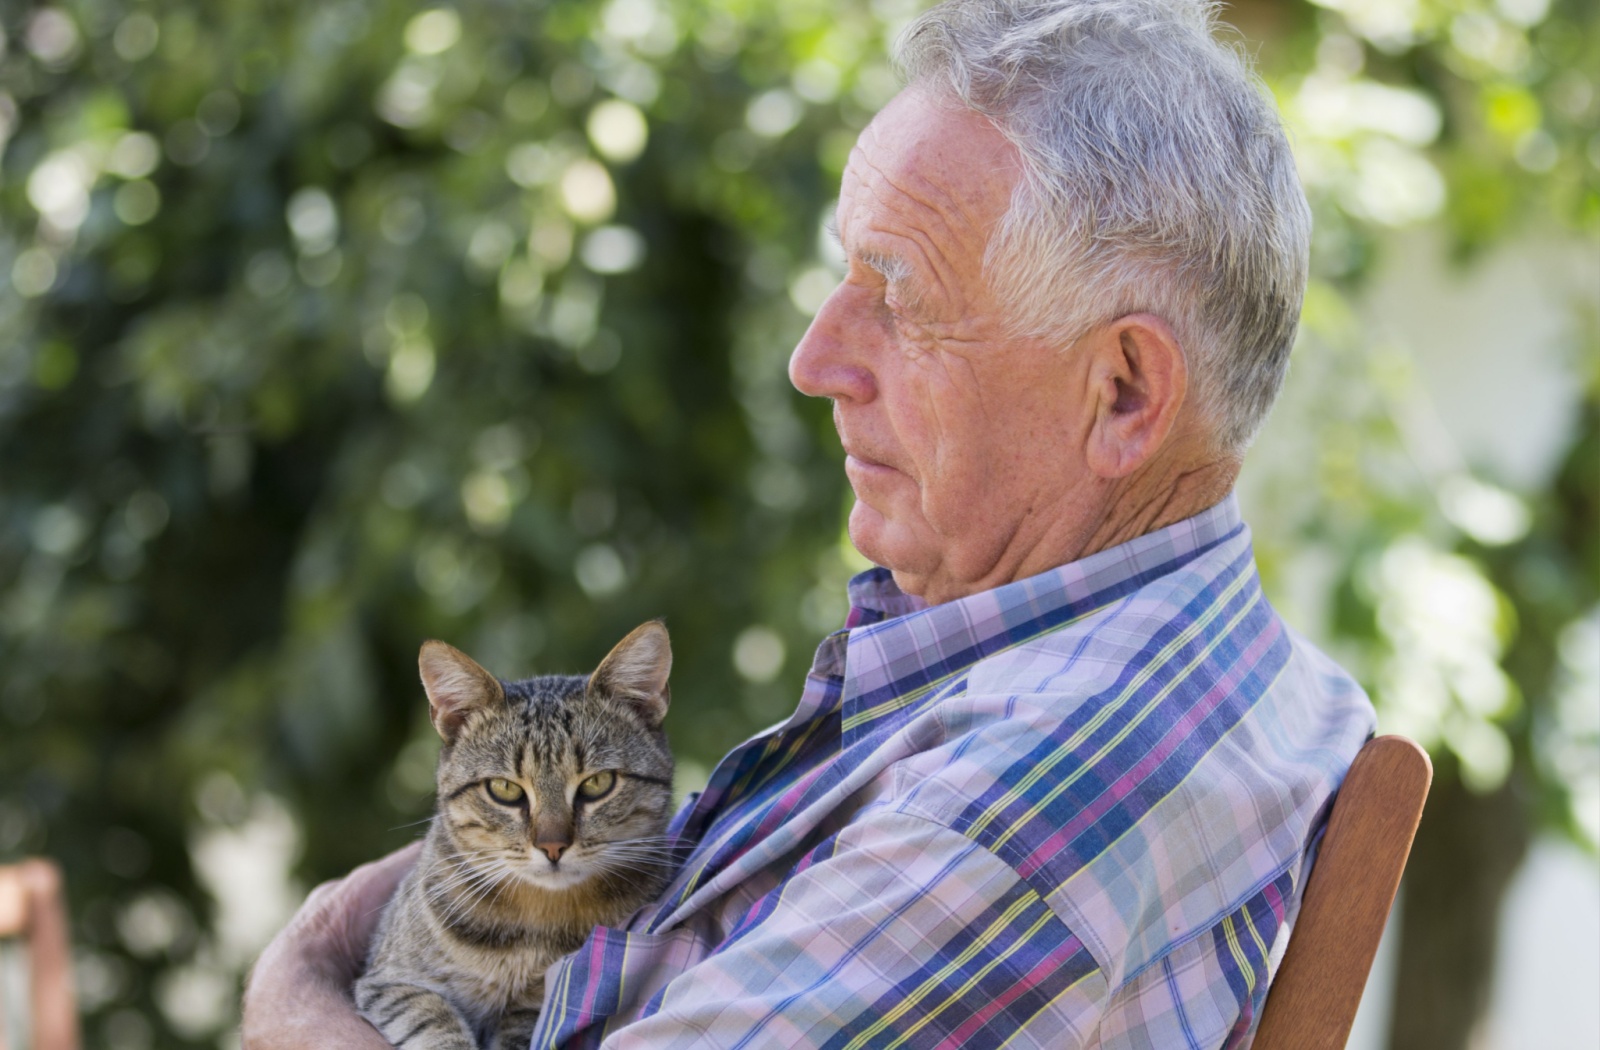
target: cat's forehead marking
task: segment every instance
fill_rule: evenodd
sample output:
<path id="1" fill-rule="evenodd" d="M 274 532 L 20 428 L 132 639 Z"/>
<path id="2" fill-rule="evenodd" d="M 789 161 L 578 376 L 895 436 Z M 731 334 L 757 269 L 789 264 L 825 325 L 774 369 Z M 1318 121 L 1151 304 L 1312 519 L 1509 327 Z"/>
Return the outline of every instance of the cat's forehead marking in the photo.
<path id="1" fill-rule="evenodd" d="M 470 722 L 451 749 L 443 779 L 450 782 L 511 775 L 540 795 L 566 795 L 572 778 L 602 769 L 650 770 L 654 776 L 671 767 L 670 754 L 658 729 L 643 727 L 630 707 L 589 691 L 586 676 L 551 675 L 503 682 L 504 702 Z"/>

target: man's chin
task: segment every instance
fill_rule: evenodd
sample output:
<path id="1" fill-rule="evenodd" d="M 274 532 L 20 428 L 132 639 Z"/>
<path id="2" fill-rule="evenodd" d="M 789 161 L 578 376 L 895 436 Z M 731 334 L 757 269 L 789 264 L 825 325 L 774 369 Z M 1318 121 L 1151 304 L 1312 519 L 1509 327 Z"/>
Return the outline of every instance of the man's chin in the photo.
<path id="1" fill-rule="evenodd" d="M 937 564 L 938 558 L 931 555 L 926 544 L 919 543 L 912 531 L 857 498 L 849 517 L 848 532 L 852 545 L 866 559 L 893 572 L 897 585 L 908 594 L 916 594 L 915 585 Z"/>

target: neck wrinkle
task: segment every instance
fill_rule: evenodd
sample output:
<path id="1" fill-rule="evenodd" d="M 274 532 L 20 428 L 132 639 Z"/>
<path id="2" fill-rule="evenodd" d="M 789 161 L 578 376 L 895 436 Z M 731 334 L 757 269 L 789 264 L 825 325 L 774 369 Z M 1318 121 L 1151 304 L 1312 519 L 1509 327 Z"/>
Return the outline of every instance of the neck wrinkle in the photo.
<path id="1" fill-rule="evenodd" d="M 1111 505 L 1116 508 L 1128 508 L 1120 513 L 1108 513 L 1070 560 L 1080 559 L 1159 530 L 1195 515 L 1221 501 L 1231 490 L 1238 473 L 1238 463 L 1228 461 L 1210 461 L 1178 472 L 1158 486 L 1138 485 Z M 1139 489 L 1149 493 L 1140 498 Z"/>
<path id="2" fill-rule="evenodd" d="M 1240 467 L 1236 459 L 1218 459 L 1157 472 L 1147 471 L 1106 483 L 1091 512 L 1084 514 L 1066 534 L 1043 534 L 1021 550 L 1016 547 L 1024 528 L 1015 529 L 993 566 L 984 574 L 941 595 L 918 594 L 930 604 L 941 604 L 1005 585 L 1081 559 L 1185 520 L 1220 502 L 1230 492 Z M 906 583 L 897 572 L 895 582 L 905 593 L 912 594 Z M 1041 514 L 1036 508 L 1029 517 Z"/>

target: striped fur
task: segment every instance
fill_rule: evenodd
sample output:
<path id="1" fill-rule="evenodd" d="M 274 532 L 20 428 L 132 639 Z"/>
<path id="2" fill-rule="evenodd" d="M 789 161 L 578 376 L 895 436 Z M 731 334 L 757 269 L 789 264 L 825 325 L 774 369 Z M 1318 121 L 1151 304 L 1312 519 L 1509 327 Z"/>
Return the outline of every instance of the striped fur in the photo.
<path id="1" fill-rule="evenodd" d="M 366 970 L 354 988 L 361 1013 L 394 1045 L 408 1050 L 521 1050 L 527 1046 L 542 1002 L 544 971 L 558 958 L 577 949 L 596 925 L 614 925 L 655 897 L 672 870 L 662 834 L 671 815 L 672 757 L 659 723 L 666 712 L 670 648 L 665 628 L 653 621 L 633 631 L 590 676 L 543 676 L 505 684 L 444 643 L 427 642 L 418 660 L 435 725 L 445 742 L 437 765 L 437 809 L 418 862 L 385 911 Z"/>

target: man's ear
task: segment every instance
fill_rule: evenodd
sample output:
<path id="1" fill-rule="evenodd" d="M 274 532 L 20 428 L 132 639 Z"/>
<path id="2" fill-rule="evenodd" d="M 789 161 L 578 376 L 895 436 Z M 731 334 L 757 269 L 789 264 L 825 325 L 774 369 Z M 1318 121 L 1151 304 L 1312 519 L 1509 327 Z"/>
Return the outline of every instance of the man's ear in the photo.
<path id="1" fill-rule="evenodd" d="M 447 743 L 453 741 L 461 725 L 470 713 L 504 702 L 504 689 L 495 677 L 465 654 L 443 642 L 427 641 L 422 645 L 419 657 L 419 671 L 430 705 L 430 716 L 435 729 Z"/>
<path id="2" fill-rule="evenodd" d="M 1087 335 L 1082 349 L 1091 354 L 1090 381 L 1095 399 L 1095 414 L 1086 449 L 1087 464 L 1093 473 L 1108 480 L 1128 476 L 1148 462 L 1165 443 L 1184 405 L 1189 381 L 1187 362 L 1181 345 L 1167 323 L 1153 314 L 1131 314 L 1118 319 Z"/>
<path id="3" fill-rule="evenodd" d="M 615 697 L 634 707 L 651 727 L 660 726 L 671 700 L 667 682 L 673 660 L 668 633 L 661 621 L 652 620 L 640 625 L 614 647 L 591 676 L 588 685 L 589 692 Z"/>

